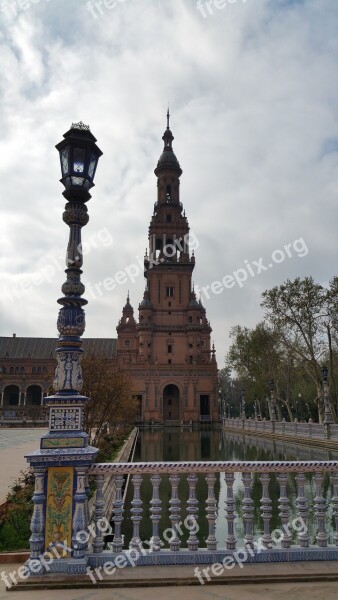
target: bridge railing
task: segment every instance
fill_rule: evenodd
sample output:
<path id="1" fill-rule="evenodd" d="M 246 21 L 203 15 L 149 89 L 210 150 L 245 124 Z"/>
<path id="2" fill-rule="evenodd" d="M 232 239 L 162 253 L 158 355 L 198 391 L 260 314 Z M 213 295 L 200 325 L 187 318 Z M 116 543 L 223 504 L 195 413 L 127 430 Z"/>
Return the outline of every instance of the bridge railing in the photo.
<path id="1" fill-rule="evenodd" d="M 90 468 L 89 475 L 95 478 L 96 494 L 93 519 L 95 526 L 94 540 L 85 551 L 92 566 L 104 565 L 108 561 L 115 561 L 117 555 L 126 554 L 133 549 L 138 555 L 138 564 L 202 564 L 223 560 L 225 556 L 243 552 L 248 562 L 267 562 L 297 560 L 338 560 L 338 462 L 301 462 L 179 462 L 96 464 Z M 114 480 L 114 499 L 112 503 L 112 518 L 113 534 L 108 549 L 100 523 L 105 512 L 105 503 L 103 493 L 104 483 L 107 476 Z M 123 486 L 128 476 L 131 488 L 130 517 L 126 512 L 123 497 Z M 164 514 L 168 515 L 170 531 L 167 548 L 163 547 L 161 520 Z M 150 533 L 150 542 L 141 539 L 141 526 L 146 524 Z M 130 539 L 126 541 L 124 533 L 125 520 L 132 521 Z M 204 519 L 206 526 L 202 540 L 198 533 L 198 526 Z M 183 522 L 187 525 L 186 537 L 181 537 Z M 217 531 L 225 531 L 222 539 Z M 143 483 L 148 478 L 146 490 Z"/>

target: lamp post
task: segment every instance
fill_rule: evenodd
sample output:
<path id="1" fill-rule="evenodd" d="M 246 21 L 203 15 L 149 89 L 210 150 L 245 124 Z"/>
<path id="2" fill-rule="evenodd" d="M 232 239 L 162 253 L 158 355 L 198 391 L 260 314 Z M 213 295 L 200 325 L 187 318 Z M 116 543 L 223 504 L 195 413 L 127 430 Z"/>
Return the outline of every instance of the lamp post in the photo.
<path id="1" fill-rule="evenodd" d="M 79 534 L 87 529 L 87 472 L 98 450 L 89 445 L 89 437 L 83 430 L 84 407 L 89 399 L 81 394 L 83 383 L 81 361 L 83 351 L 81 338 L 85 329 L 85 316 L 83 308 L 87 303 L 83 296 L 85 288 L 81 281 L 82 268 L 81 230 L 89 221 L 86 204 L 91 197 L 89 191 L 94 185 L 94 179 L 98 161 L 102 153 L 96 144 L 96 140 L 89 128 L 81 122 L 73 125 L 56 147 L 59 152 L 61 165 L 61 182 L 65 188 L 63 195 L 67 201 L 62 219 L 70 228 L 66 259 L 66 280 L 62 287 L 63 296 L 57 301 L 61 305 L 57 322 L 57 328 L 60 334 L 56 350 L 57 364 L 53 386 L 56 393 L 43 399 L 49 410 L 49 432 L 41 439 L 40 450 L 26 457 L 35 471 L 35 492 L 33 497 L 34 509 L 31 524 L 31 560 L 37 561 L 48 548 L 61 546 L 65 539 L 69 548 L 63 556 L 66 560 L 60 568 L 65 572 L 85 572 L 87 563 L 85 552 L 87 547 L 86 537 Z M 98 550 L 95 544 L 104 543 L 95 539 L 93 544 L 94 552 Z M 41 561 L 40 574 L 45 571 Z"/>
<path id="2" fill-rule="evenodd" d="M 311 413 L 310 408 L 308 403 L 306 402 L 307 413 L 308 413 L 307 415 L 308 421 L 311 417 Z"/>
<path id="3" fill-rule="evenodd" d="M 302 415 L 302 395 L 300 392 L 298 395 L 299 401 L 297 401 L 297 420 L 300 421 L 301 421 Z"/>
<path id="4" fill-rule="evenodd" d="M 246 419 L 245 404 L 245 391 L 243 388 L 241 391 L 241 419 L 244 420 Z"/>
<path id="5" fill-rule="evenodd" d="M 277 420 L 276 411 L 276 405 L 275 390 L 275 386 L 274 381 L 272 378 L 269 382 L 270 398 L 270 411 L 271 409 L 270 418 L 273 423 Z"/>
<path id="6" fill-rule="evenodd" d="M 324 424 L 331 424 L 334 422 L 333 419 L 329 400 L 328 383 L 328 370 L 326 366 L 323 366 L 321 370 L 322 375 L 323 389 L 324 412 Z"/>

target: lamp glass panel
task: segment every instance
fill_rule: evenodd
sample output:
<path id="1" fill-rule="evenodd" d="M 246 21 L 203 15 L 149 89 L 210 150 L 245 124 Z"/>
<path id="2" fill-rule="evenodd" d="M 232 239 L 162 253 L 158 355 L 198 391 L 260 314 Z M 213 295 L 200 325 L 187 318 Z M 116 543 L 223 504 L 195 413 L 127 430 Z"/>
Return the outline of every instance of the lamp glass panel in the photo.
<path id="1" fill-rule="evenodd" d="M 85 164 L 86 152 L 84 148 L 74 148 L 73 153 L 73 172 L 76 173 L 83 173 L 85 168 Z"/>
<path id="2" fill-rule="evenodd" d="M 72 184 L 76 186 L 83 186 L 85 181 L 84 178 L 80 177 L 74 177 L 74 176 L 70 179 L 72 179 Z"/>
<path id="3" fill-rule="evenodd" d="M 62 150 L 60 155 L 61 163 L 62 175 L 65 176 L 69 171 L 69 148 L 68 146 Z"/>
<path id="4" fill-rule="evenodd" d="M 97 163 L 97 156 L 93 153 L 91 153 L 89 167 L 88 172 L 88 176 L 92 179 L 93 179 Z"/>

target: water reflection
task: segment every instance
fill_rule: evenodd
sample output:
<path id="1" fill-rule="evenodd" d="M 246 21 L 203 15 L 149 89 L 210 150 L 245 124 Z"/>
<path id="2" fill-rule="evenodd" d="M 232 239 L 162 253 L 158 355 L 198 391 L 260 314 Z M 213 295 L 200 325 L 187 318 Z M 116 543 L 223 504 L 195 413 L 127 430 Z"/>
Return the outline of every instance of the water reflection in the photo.
<path id="1" fill-rule="evenodd" d="M 135 462 L 177 461 L 222 460 L 226 461 L 237 460 L 259 461 L 280 460 L 338 460 L 338 450 L 328 450 L 324 448 L 319 448 L 253 436 L 246 436 L 236 433 L 210 429 L 194 431 L 172 428 L 164 430 L 140 430 L 134 457 Z"/>
<path id="2" fill-rule="evenodd" d="M 172 428 L 164 430 L 146 430 L 140 431 L 135 451 L 134 462 L 179 461 L 201 461 L 215 460 L 234 461 L 238 460 L 249 461 L 298 460 L 338 460 L 338 451 L 261 438 L 254 436 L 246 436 L 236 433 L 209 429 L 194 431 Z M 220 547 L 224 547 L 224 542 L 227 532 L 225 513 L 226 485 L 223 473 L 217 476 L 215 490 L 218 507 L 216 534 Z M 204 547 L 208 532 L 208 525 L 205 515 L 205 502 L 207 498 L 207 487 L 204 475 L 199 475 L 196 491 L 199 502 L 198 522 L 200 527 L 199 536 L 200 545 Z M 141 540 L 149 540 L 151 536 L 150 507 L 152 488 L 149 476 L 145 476 L 142 484 L 141 493 L 144 511 L 141 526 Z M 235 534 L 238 540 L 243 539 L 242 501 L 244 493 L 244 488 L 240 474 L 236 474 L 234 487 L 236 506 Z M 254 501 L 254 521 L 256 538 L 262 534 L 263 525 L 260 513 L 260 505 L 262 489 L 258 474 L 254 475 L 253 482 L 252 497 Z M 162 504 L 161 532 L 170 527 L 169 512 L 169 502 L 171 495 L 171 488 L 168 476 L 163 476 L 160 489 Z M 272 502 L 271 530 L 280 526 L 278 511 L 278 500 L 279 488 L 276 476 L 272 475 L 269 488 Z M 315 493 L 311 474 L 306 477 L 306 495 L 309 505 L 310 521 L 309 532 L 312 542 L 316 533 L 313 502 Z M 128 545 L 132 535 L 132 525 L 130 507 L 132 496 L 132 485 L 130 485 L 126 496 L 124 530 L 125 540 Z M 181 520 L 186 518 L 186 503 L 189 497 L 187 479 L 182 476 L 179 488 L 179 494 L 182 509 Z M 289 476 L 288 493 L 291 506 L 291 518 L 296 517 L 296 488 L 295 477 Z M 324 480 L 324 496 L 329 502 L 331 492 L 328 479 Z M 332 529 L 332 515 L 328 511 L 327 518 L 328 531 Z M 186 546 L 187 534 L 182 537 L 182 547 Z"/>

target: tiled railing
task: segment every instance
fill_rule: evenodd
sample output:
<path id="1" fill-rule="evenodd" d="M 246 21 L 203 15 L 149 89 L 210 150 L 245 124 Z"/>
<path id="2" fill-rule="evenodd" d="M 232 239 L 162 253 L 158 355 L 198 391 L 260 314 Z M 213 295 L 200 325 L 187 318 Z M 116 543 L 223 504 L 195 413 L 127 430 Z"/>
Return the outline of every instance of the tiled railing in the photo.
<path id="1" fill-rule="evenodd" d="M 225 556 L 241 553 L 247 562 L 266 562 L 298 560 L 338 560 L 338 462 L 301 462 L 179 462 L 96 464 L 90 468 L 89 475 L 95 478 L 97 491 L 94 506 L 95 539 L 83 551 L 83 557 L 87 556 L 90 565 L 96 567 L 115 560 L 119 554 L 127 556 L 133 548 L 138 557 L 137 564 L 149 565 L 160 564 L 201 564 L 224 560 Z M 115 491 L 112 516 L 113 534 L 109 548 L 105 550 L 105 541 L 100 522 L 105 513 L 104 506 L 103 489 L 106 477 L 113 478 Z M 123 486 L 128 475 L 132 489 L 131 511 L 132 530 L 130 542 L 126 543 L 124 538 L 125 508 L 123 497 Z M 203 518 L 206 522 L 206 535 L 200 541 L 193 526 L 181 537 L 184 522 L 198 524 Z M 170 536 L 167 548 L 163 548 L 161 518 L 165 512 L 169 517 Z M 151 534 L 150 541 L 145 545 L 140 533 L 141 527 L 146 521 Z M 221 523 L 225 532 L 224 539 L 216 539 L 216 523 Z M 144 497 L 142 483 L 147 476 L 151 491 Z M 197 481 L 199 490 L 205 487 L 205 496 L 196 494 Z M 162 494 L 165 479 L 165 495 Z M 294 498 L 290 493 L 290 489 L 294 490 Z M 253 482 L 256 490 L 253 495 Z"/>

